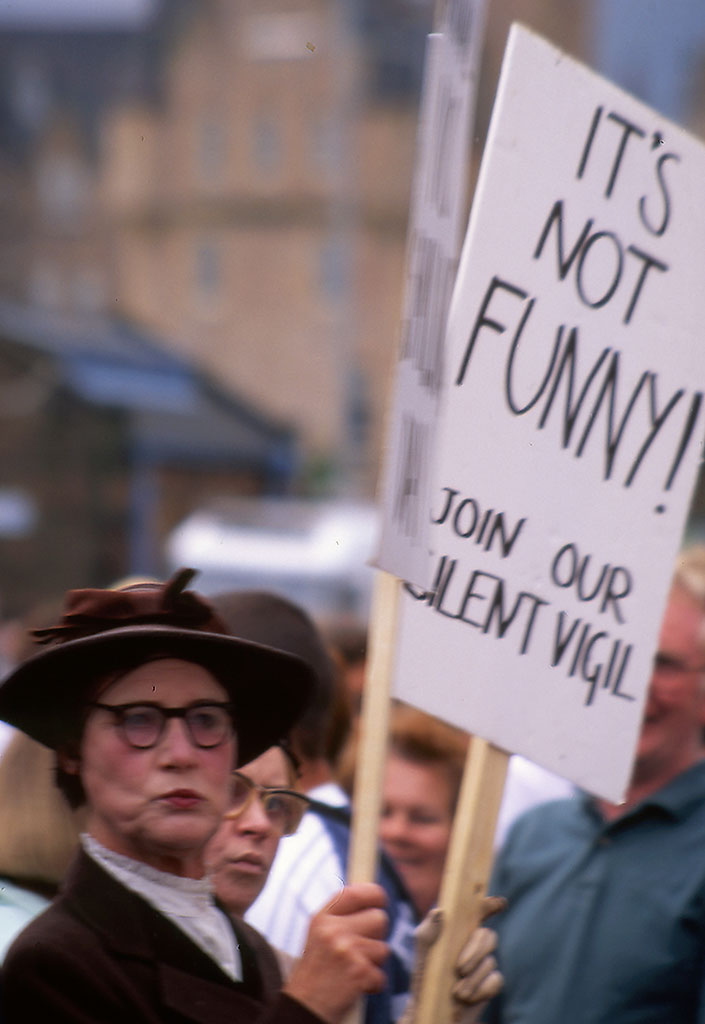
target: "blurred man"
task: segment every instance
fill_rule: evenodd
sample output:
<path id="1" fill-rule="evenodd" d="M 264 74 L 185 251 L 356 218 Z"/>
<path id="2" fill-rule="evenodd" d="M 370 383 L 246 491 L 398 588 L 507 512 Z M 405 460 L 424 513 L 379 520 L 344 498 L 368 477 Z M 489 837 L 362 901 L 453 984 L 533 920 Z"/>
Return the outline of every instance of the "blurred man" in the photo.
<path id="1" fill-rule="evenodd" d="M 491 890 L 508 897 L 508 909 L 497 922 L 501 966 L 506 987 L 484 1018 L 495 1024 L 699 1024 L 705 1020 L 705 778 L 701 735 L 705 721 L 705 548 L 691 548 L 680 556 L 662 624 L 633 775 L 624 805 L 617 806 L 587 796 L 553 803 L 528 812 L 512 829 L 496 865 Z"/>

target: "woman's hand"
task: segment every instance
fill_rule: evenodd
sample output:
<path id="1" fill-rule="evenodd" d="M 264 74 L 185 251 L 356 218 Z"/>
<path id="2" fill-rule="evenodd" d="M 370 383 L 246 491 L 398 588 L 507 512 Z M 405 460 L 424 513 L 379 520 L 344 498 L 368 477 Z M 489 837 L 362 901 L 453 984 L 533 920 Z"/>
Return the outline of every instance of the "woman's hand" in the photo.
<path id="1" fill-rule="evenodd" d="M 388 946 L 384 940 L 388 925 L 385 891 L 375 883 L 348 885 L 317 914 L 312 918 L 304 951 L 282 990 L 330 1024 L 338 1024 L 363 994 L 380 991 L 386 982 L 382 966 L 388 954 Z"/>

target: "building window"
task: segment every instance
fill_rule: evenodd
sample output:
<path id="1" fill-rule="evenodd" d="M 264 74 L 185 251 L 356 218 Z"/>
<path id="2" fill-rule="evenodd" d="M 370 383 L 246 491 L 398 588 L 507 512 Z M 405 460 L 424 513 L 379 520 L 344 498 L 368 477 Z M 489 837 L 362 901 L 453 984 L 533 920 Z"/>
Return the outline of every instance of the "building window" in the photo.
<path id="1" fill-rule="evenodd" d="M 90 184 L 88 173 L 78 160 L 66 154 L 53 154 L 45 159 L 39 166 L 37 178 L 37 190 L 40 207 L 47 221 L 56 227 L 78 231 L 87 212 Z"/>
<path id="2" fill-rule="evenodd" d="M 344 381 L 345 387 L 345 422 L 348 441 L 356 453 L 361 452 L 367 442 L 369 435 L 370 413 L 370 403 L 367 385 L 364 375 L 359 368 L 355 367 L 349 370 Z"/>
<path id="3" fill-rule="evenodd" d="M 61 307 L 64 297 L 64 290 L 59 268 L 52 262 L 41 260 L 32 265 L 28 282 L 28 298 L 30 303 L 48 309 L 55 309 Z"/>
<path id="4" fill-rule="evenodd" d="M 106 292 L 104 276 L 98 268 L 86 266 L 77 270 L 73 280 L 73 300 L 76 308 L 87 312 L 98 312 L 106 306 Z"/>
<path id="5" fill-rule="evenodd" d="M 256 119 L 254 126 L 254 162 L 256 167 L 260 172 L 270 175 L 275 174 L 280 168 L 282 164 L 282 144 L 280 126 L 271 116 L 261 116 Z"/>
<path id="6" fill-rule="evenodd" d="M 14 69 L 11 96 L 11 101 L 15 115 L 23 126 L 34 132 L 39 131 L 50 109 L 50 93 L 45 73 L 40 66 L 29 61 L 20 60 Z"/>
<path id="7" fill-rule="evenodd" d="M 39 509 L 32 495 L 21 488 L 4 487 L 0 489 L 0 538 L 17 538 L 26 536 L 32 533 L 39 521 Z"/>
<path id="8" fill-rule="evenodd" d="M 311 149 L 314 166 L 325 174 L 331 177 L 337 174 L 341 174 L 345 167 L 344 154 L 345 149 L 344 142 L 345 128 L 341 125 L 339 120 L 330 115 L 313 121 L 311 131 Z"/>
<path id="9" fill-rule="evenodd" d="M 298 60 L 312 60 L 318 47 L 324 47 L 324 39 L 325 27 L 322 19 L 306 12 L 268 12 L 249 16 L 243 23 L 242 39 L 246 56 L 251 60 L 263 61 Z"/>
<path id="10" fill-rule="evenodd" d="M 320 249 L 319 256 L 319 278 L 321 292 L 328 300 L 335 303 L 343 301 L 349 293 L 351 273 L 350 260 L 350 247 L 348 242 L 343 236 L 329 238 Z"/>
<path id="11" fill-rule="evenodd" d="M 222 178 L 226 160 L 226 137 L 224 125 L 222 119 L 209 115 L 201 120 L 198 125 L 197 154 L 197 172 L 199 180 L 205 183 L 218 183 Z"/>
<path id="12" fill-rule="evenodd" d="M 215 305 L 220 298 L 222 286 L 222 256 L 220 247 L 216 242 L 209 240 L 200 243 L 196 249 L 195 258 L 195 293 L 196 301 L 202 312 L 212 313 Z"/>

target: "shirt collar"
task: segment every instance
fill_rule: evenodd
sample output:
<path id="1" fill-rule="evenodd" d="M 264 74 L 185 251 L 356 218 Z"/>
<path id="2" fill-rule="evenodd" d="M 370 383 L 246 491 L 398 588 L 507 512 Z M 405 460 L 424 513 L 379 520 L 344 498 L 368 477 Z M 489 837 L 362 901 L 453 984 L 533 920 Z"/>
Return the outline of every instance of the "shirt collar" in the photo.
<path id="1" fill-rule="evenodd" d="M 642 807 L 652 805 L 663 809 L 676 819 L 685 817 L 689 812 L 694 802 L 701 803 L 703 798 L 703 786 L 705 782 L 705 760 L 701 760 L 675 777 L 672 781 L 640 803 Z"/>
<path id="2" fill-rule="evenodd" d="M 654 792 L 614 820 L 607 823 L 607 827 L 617 826 L 622 822 L 649 809 L 655 809 L 676 820 L 684 818 L 689 814 L 693 804 L 701 804 L 703 797 L 703 789 L 705 785 L 705 760 L 701 760 L 679 774 L 666 785 Z M 585 794 L 584 799 L 587 807 L 602 820 L 601 815 L 592 796 Z"/>
<path id="3" fill-rule="evenodd" d="M 319 785 L 308 791 L 306 795 L 315 800 L 336 807 L 343 807 L 348 805 L 349 799 L 347 794 L 338 783 L 332 782 L 328 782 Z"/>
<path id="4" fill-rule="evenodd" d="M 201 948 L 234 980 L 242 980 L 242 964 L 233 931 L 223 912 L 214 903 L 212 881 L 207 877 L 199 879 L 186 878 L 163 871 L 106 848 L 91 835 L 84 833 L 79 837 L 86 853 L 121 884 L 141 897 L 183 931 Z"/>
<path id="5" fill-rule="evenodd" d="M 188 917 L 195 916 L 212 903 L 213 886 L 208 876 L 200 879 L 186 878 L 163 871 L 107 848 L 85 832 L 81 837 L 81 842 L 86 852 L 110 873 L 129 888 L 138 892 L 166 914 L 178 913 Z"/>

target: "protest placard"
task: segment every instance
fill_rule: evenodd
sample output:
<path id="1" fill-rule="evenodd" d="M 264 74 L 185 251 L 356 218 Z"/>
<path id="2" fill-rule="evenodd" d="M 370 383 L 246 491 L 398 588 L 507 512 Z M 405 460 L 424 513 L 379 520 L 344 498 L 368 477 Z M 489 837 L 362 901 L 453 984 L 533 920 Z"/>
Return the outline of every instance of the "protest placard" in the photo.
<path id="1" fill-rule="evenodd" d="M 474 110 L 487 0 L 446 0 L 439 24 L 441 32 L 428 37 L 428 41 L 409 231 L 400 351 L 387 423 L 389 453 L 381 483 L 382 530 L 377 563 L 385 571 L 378 574 L 370 625 L 370 651 L 362 709 L 362 723 L 356 769 L 353 822 L 348 867 L 349 881 L 367 881 L 374 877 L 378 849 L 377 836 L 389 716 L 389 701 L 400 595 L 398 576 L 425 582 L 428 577 L 430 482 L 444 361 L 443 346 L 450 295 L 455 275 L 465 212 Z M 345 1024 L 357 1024 L 363 1018 L 360 1005 Z M 428 994 L 432 999 L 440 980 Z"/>
<path id="2" fill-rule="evenodd" d="M 431 472 L 444 364 L 443 345 L 447 315 L 465 226 L 471 143 L 480 53 L 484 27 L 486 0 L 451 0 L 445 6 L 439 32 L 428 37 L 408 237 L 406 275 L 399 356 L 387 425 L 389 457 L 385 464 L 381 487 L 382 528 L 376 564 L 397 576 L 426 583 L 430 564 L 428 543 Z"/>
<path id="3" fill-rule="evenodd" d="M 628 782 L 661 616 L 702 450 L 704 422 L 705 354 L 701 338 L 705 298 L 700 282 L 705 244 L 705 147 L 672 123 L 520 26 L 512 27 L 448 320 L 445 387 L 431 503 L 433 567 L 429 585 L 404 587 L 397 641 L 395 694 L 490 741 L 505 750 L 520 753 L 608 800 L 620 800 Z"/>

